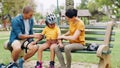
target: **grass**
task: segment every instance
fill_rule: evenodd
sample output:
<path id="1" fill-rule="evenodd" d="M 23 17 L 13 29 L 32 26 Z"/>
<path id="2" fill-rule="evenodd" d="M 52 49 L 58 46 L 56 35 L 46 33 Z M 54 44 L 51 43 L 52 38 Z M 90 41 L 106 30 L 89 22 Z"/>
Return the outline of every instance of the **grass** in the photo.
<path id="1" fill-rule="evenodd" d="M 111 59 L 112 68 L 120 68 L 120 59 L 119 61 L 120 53 L 120 46 L 118 45 L 120 45 L 119 41 L 120 37 L 120 30 L 116 29 L 116 33 L 115 38 L 114 47 L 112 48 Z M 7 63 L 5 64 L 9 63 L 9 62 L 11 59 L 10 52 L 9 51 L 4 49 L 3 47 L 3 43 L 6 42 L 4 41 L 8 39 L 3 39 L 1 38 L 8 37 L 9 37 L 9 32 L 0 32 L 0 53 L 1 51 L 0 56 L 0 63 Z M 81 53 L 83 54 L 77 53 L 72 53 L 72 61 L 75 62 L 83 62 L 94 63 L 98 63 L 99 61 L 99 60 L 96 56 L 95 54 L 85 54 Z M 49 52 L 45 52 L 44 50 L 43 56 L 43 60 L 45 61 L 49 61 Z M 37 60 L 37 54 L 36 54 L 31 58 L 29 59 L 33 60 Z M 56 57 L 56 61 L 59 61 L 57 59 Z"/>

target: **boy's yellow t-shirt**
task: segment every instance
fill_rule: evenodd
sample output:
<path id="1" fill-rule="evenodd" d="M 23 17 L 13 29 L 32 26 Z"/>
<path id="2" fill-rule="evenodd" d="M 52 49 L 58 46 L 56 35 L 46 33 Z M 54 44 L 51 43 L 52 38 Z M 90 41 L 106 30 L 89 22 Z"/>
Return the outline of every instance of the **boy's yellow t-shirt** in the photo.
<path id="1" fill-rule="evenodd" d="M 55 28 L 50 28 L 47 26 L 43 29 L 42 34 L 46 36 L 46 40 L 51 40 L 49 39 L 54 40 L 58 38 L 58 34 L 60 33 L 60 30 L 58 26 L 53 27 Z"/>
<path id="2" fill-rule="evenodd" d="M 69 40 L 71 44 L 72 43 L 80 43 L 84 45 L 85 45 L 85 27 L 83 22 L 81 21 L 83 20 L 79 20 L 79 21 L 75 23 L 73 22 L 69 22 L 69 24 L 70 28 L 69 26 L 70 36 L 74 35 L 74 34 L 76 30 L 80 30 L 81 32 L 79 36 L 76 40 Z"/>

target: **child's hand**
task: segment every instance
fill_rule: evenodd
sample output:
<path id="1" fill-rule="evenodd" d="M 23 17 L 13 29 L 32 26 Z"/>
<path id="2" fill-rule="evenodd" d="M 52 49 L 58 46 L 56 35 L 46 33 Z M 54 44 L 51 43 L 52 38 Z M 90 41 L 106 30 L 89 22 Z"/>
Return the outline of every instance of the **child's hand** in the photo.
<path id="1" fill-rule="evenodd" d="M 44 35 L 40 34 L 39 37 L 39 38 L 41 41 L 44 37 Z"/>

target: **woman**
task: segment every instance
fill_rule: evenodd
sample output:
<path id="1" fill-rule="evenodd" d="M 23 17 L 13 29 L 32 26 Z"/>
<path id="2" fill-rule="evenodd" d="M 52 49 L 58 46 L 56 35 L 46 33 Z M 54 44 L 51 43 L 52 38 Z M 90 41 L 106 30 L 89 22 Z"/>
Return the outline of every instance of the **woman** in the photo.
<path id="1" fill-rule="evenodd" d="M 64 50 L 66 57 L 66 62 L 67 62 L 65 66 L 65 62 L 62 54 L 59 48 L 59 47 L 58 45 L 55 49 L 55 52 L 62 67 L 63 68 L 67 68 L 65 67 L 70 68 L 71 68 L 71 51 L 74 50 L 80 49 L 84 49 L 85 39 L 85 27 L 83 22 L 77 18 L 77 10 L 75 9 L 68 9 L 65 14 L 66 16 L 67 22 L 68 20 L 69 27 L 69 31 L 63 35 L 62 36 L 58 36 L 58 39 L 64 39 L 69 40 L 69 44 L 68 44 L 64 46 Z"/>

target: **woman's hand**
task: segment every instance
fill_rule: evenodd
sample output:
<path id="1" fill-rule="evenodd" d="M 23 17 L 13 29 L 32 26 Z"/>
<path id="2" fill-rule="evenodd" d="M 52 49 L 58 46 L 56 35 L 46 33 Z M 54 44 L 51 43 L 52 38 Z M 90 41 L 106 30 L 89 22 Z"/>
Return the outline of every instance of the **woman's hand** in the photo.
<path id="1" fill-rule="evenodd" d="M 62 43 L 59 43 L 59 47 L 62 48 L 64 47 Z"/>
<path id="2" fill-rule="evenodd" d="M 62 36 L 58 36 L 59 41 L 60 40 L 65 39 L 65 36 L 63 34 Z"/>

